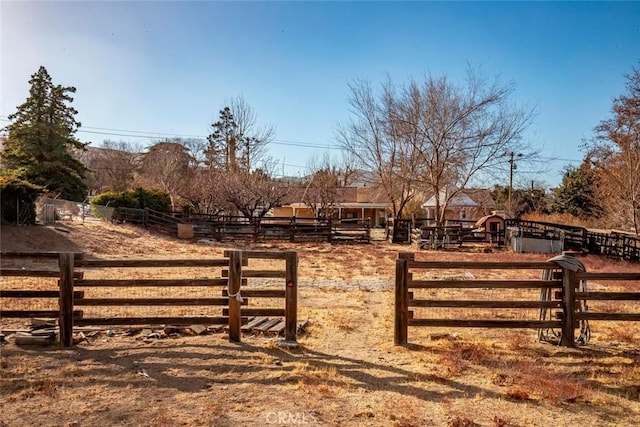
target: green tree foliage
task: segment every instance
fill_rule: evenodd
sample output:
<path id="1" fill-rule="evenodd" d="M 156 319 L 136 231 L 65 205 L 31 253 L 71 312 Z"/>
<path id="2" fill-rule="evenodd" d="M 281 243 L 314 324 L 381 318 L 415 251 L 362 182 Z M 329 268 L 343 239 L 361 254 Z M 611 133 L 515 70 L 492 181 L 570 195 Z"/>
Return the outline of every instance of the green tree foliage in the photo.
<path id="1" fill-rule="evenodd" d="M 75 120 L 76 110 L 70 105 L 73 99 L 70 95 L 77 90 L 73 87 L 64 87 L 60 85 L 54 85 L 46 69 L 41 66 L 37 72 L 31 76 L 29 96 L 24 103 L 17 107 L 17 111 L 8 117 L 12 122 L 7 128 L 8 138 L 1 154 L 4 175 L 10 175 L 45 188 L 49 192 L 58 194 L 62 198 L 81 202 L 87 194 L 87 188 L 83 180 L 86 169 L 83 165 L 73 154 L 73 150 L 82 150 L 86 146 L 73 136 L 80 124 Z"/>
<path id="2" fill-rule="evenodd" d="M 163 212 L 171 212 L 171 202 L 168 194 L 161 191 L 136 188 L 135 190 L 118 192 L 114 191 L 108 191 L 95 196 L 91 201 L 92 205 L 107 206 L 116 208 L 121 207 L 143 209 L 147 208 Z"/>
<path id="3" fill-rule="evenodd" d="M 549 198 L 545 189 L 539 186 L 533 186 L 527 189 L 517 188 L 512 190 L 512 209 L 515 217 L 520 217 L 529 213 L 535 212 L 545 214 L 549 213 Z M 495 185 L 491 192 L 498 209 L 505 209 L 508 203 L 508 194 L 509 190 L 508 186 Z"/>
<path id="4" fill-rule="evenodd" d="M 603 210 L 597 197 L 596 176 L 593 170 L 586 163 L 576 168 L 566 167 L 563 177 L 561 185 L 554 190 L 555 199 L 551 207 L 552 212 L 563 213 L 568 213 L 576 217 L 583 218 L 600 218 L 603 214 Z"/>
<path id="5" fill-rule="evenodd" d="M 42 192 L 42 188 L 22 180 L 15 178 L 4 176 L 0 176 L 0 223 L 5 224 L 34 224 L 36 219 L 35 204 L 36 199 Z"/>

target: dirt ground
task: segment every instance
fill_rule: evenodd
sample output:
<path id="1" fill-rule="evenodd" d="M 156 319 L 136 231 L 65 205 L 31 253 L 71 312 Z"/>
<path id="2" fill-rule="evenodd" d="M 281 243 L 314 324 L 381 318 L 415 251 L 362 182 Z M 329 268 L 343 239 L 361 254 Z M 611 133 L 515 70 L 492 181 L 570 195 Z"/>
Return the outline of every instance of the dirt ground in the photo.
<path id="1" fill-rule="evenodd" d="M 219 257 L 225 249 L 297 250 L 299 257 L 299 318 L 309 322 L 297 348 L 278 347 L 271 337 L 244 334 L 241 344 L 230 343 L 225 333 L 194 336 L 183 334 L 160 339 L 149 339 L 117 329 L 113 335 L 102 331 L 69 349 L 58 347 L 18 347 L 10 340 L 0 348 L 0 426 L 254 426 L 279 425 L 374 426 L 591 426 L 640 424 L 640 327 L 634 324 L 593 322 L 591 340 L 587 346 L 568 349 L 537 341 L 535 330 L 510 330 L 410 328 L 408 347 L 393 346 L 393 293 L 395 257 L 410 247 L 383 243 L 348 245 L 271 243 L 265 244 L 222 244 L 211 242 L 187 242 L 152 234 L 134 227 L 95 223 L 1 228 L 1 250 L 82 251 L 93 257 L 124 258 L 176 258 Z M 421 252 L 418 259 L 441 260 L 545 260 L 549 255 L 517 255 L 500 252 Z M 590 271 L 640 271 L 640 265 L 589 256 L 582 258 Z M 1 319 L 0 326 L 6 329 L 9 319 Z"/>

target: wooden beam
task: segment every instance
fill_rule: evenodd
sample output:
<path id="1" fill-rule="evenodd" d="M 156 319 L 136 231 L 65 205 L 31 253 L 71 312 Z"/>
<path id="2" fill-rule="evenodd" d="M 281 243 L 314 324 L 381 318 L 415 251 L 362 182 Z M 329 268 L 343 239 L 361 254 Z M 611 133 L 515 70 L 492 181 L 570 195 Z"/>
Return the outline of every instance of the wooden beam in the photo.
<path id="1" fill-rule="evenodd" d="M 100 268 L 119 267 L 123 268 L 165 267 L 225 267 L 229 264 L 227 259 L 168 259 L 164 260 L 160 259 L 148 260 L 139 259 L 135 260 L 128 259 L 124 260 L 90 259 L 85 259 L 78 265 L 84 268 Z"/>
<path id="2" fill-rule="evenodd" d="M 60 310 L 0 310 L 0 318 L 30 318 L 34 317 L 45 318 L 59 318 L 60 314 Z M 83 316 L 83 312 L 80 310 L 75 310 L 73 313 L 73 318 L 78 319 Z"/>
<path id="3" fill-rule="evenodd" d="M 579 300 L 590 300 L 629 301 L 636 301 L 640 300 L 640 292 L 576 292 L 574 297 Z"/>
<path id="4" fill-rule="evenodd" d="M 102 325 L 192 325 L 196 324 L 213 325 L 224 325 L 228 323 L 228 317 L 104 317 L 100 318 L 88 318 L 75 321 L 78 326 Z"/>
<path id="5" fill-rule="evenodd" d="M 560 328 L 561 322 L 559 321 L 541 321 L 533 320 L 529 321 L 513 320 L 471 320 L 449 319 L 409 319 L 409 326 L 449 327 L 452 328 L 463 327 L 486 328 L 531 328 L 535 329 L 540 328 Z"/>
<path id="6" fill-rule="evenodd" d="M 74 258 L 73 253 L 61 253 L 59 256 L 59 268 L 60 272 L 59 287 L 59 315 L 60 343 L 65 347 L 70 347 L 73 343 L 73 330 L 74 320 L 73 316 L 74 306 Z"/>
<path id="7" fill-rule="evenodd" d="M 285 302 L 285 340 L 295 342 L 297 339 L 297 300 L 298 278 L 298 256 L 296 252 L 287 252 L 285 261 L 286 265 Z"/>
<path id="8" fill-rule="evenodd" d="M 82 306 L 228 306 L 229 298 L 84 298 L 75 300 L 75 305 Z M 248 300 L 244 300 L 243 305 L 248 304 Z"/>
<path id="9" fill-rule="evenodd" d="M 286 278 L 286 271 L 282 270 L 243 270 L 241 275 L 245 278 Z M 229 270 L 222 270 L 222 277 L 229 277 Z"/>
<path id="10" fill-rule="evenodd" d="M 594 320 L 617 321 L 640 321 L 640 313 L 607 313 L 585 312 L 577 312 L 575 316 L 577 320 Z"/>
<path id="11" fill-rule="evenodd" d="M 408 313 L 408 282 L 407 278 L 408 272 L 408 259 L 399 257 L 396 261 L 395 297 L 395 309 L 394 332 L 394 345 L 405 345 L 408 341 L 408 327 L 410 319 Z"/>
<path id="12" fill-rule="evenodd" d="M 492 269 L 501 270 L 524 269 L 534 269 L 539 270 L 552 269 L 554 270 L 559 268 L 556 264 L 548 262 L 463 262 L 455 261 L 451 262 L 447 261 L 437 262 L 413 261 L 409 261 L 408 268 L 433 269 L 472 269 L 479 270 Z"/>
<path id="13" fill-rule="evenodd" d="M 265 308 L 245 308 L 241 310 L 242 316 L 276 316 L 283 317 L 286 315 L 285 309 Z M 227 316 L 229 313 L 229 309 L 223 309 L 223 316 Z"/>
<path id="14" fill-rule="evenodd" d="M 57 290 L 0 290 L 0 297 L 5 298 L 59 298 L 60 292 Z M 84 295 L 84 291 L 74 291 L 74 298 L 82 298 Z"/>
<path id="15" fill-rule="evenodd" d="M 60 270 L 44 270 L 26 269 L 6 268 L 2 268 L 0 271 L 0 276 L 9 277 L 43 277 L 60 278 Z M 82 278 L 83 274 L 82 272 L 74 272 L 73 275 L 74 278 Z"/>
<path id="16" fill-rule="evenodd" d="M 461 308 L 512 308 L 516 309 L 533 308 L 561 308 L 561 301 L 510 301 L 470 300 L 409 300 L 408 303 L 409 307 L 438 307 Z"/>
<path id="17" fill-rule="evenodd" d="M 237 294 L 241 291 L 242 265 L 242 251 L 232 251 L 229 255 L 228 265 L 229 269 L 228 292 L 229 290 L 228 306 L 227 313 L 222 312 L 224 316 L 228 316 L 229 338 L 231 342 L 241 342 L 241 319 L 240 303 L 236 297 Z"/>
<path id="18" fill-rule="evenodd" d="M 61 252 L 47 251 L 38 252 L 18 251 L 0 251 L 0 257 L 5 258 L 53 258 L 58 259 Z M 83 259 L 84 254 L 79 252 L 73 253 L 74 260 L 79 260 Z"/>
<path id="19" fill-rule="evenodd" d="M 216 287 L 227 286 L 228 279 L 224 278 L 213 278 L 211 279 L 92 279 L 76 280 L 75 286 L 80 287 Z"/>
<path id="20" fill-rule="evenodd" d="M 408 283 L 408 288 L 415 289 L 431 289 L 454 288 L 462 289 L 463 288 L 493 288 L 497 289 L 512 288 L 543 288 L 556 287 L 558 288 L 562 286 L 562 282 L 553 280 L 414 280 Z"/>
<path id="21" fill-rule="evenodd" d="M 243 289 L 242 294 L 243 298 L 245 297 L 262 298 L 285 298 L 286 291 L 277 289 L 271 290 L 259 290 Z M 228 290 L 223 288 L 222 292 L 222 296 L 228 297 Z"/>
<path id="22" fill-rule="evenodd" d="M 619 280 L 640 281 L 640 273 L 600 273 L 578 272 L 575 277 L 579 280 Z"/>

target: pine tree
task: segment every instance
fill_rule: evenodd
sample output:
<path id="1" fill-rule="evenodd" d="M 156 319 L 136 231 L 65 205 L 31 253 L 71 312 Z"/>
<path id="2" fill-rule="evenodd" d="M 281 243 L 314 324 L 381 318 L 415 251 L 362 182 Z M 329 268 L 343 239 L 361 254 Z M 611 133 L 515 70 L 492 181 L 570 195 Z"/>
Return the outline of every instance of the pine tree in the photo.
<path id="1" fill-rule="evenodd" d="M 17 107 L 17 111 L 8 118 L 13 122 L 7 127 L 8 137 L 3 150 L 0 154 L 2 161 L 2 174 L 13 176 L 43 187 L 50 193 L 54 193 L 65 199 L 80 201 L 87 195 L 87 188 L 84 182 L 85 167 L 73 154 L 73 150 L 84 150 L 86 144 L 80 142 L 74 135 L 80 123 L 75 120 L 76 110 L 70 105 L 74 99 L 69 95 L 75 93 L 76 88 L 52 84 L 52 80 L 45 67 L 41 66 L 37 72 L 31 76 L 29 96 L 24 103 Z"/>
<path id="2" fill-rule="evenodd" d="M 242 136 L 238 134 L 238 126 L 229 107 L 226 107 L 219 112 L 219 120 L 212 124 L 212 132 L 208 137 L 208 146 L 205 151 L 206 163 L 209 167 L 217 167 L 226 170 L 235 171 L 237 168 L 237 163 L 236 152 L 238 148 L 238 143 Z"/>

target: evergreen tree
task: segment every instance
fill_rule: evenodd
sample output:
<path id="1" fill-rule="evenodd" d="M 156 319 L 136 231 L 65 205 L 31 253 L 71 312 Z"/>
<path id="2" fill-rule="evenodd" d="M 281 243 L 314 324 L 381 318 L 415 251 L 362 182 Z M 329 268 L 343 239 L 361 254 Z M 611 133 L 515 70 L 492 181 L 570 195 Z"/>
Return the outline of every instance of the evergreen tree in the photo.
<path id="1" fill-rule="evenodd" d="M 43 187 L 49 192 L 58 194 L 61 198 L 79 201 L 83 200 L 87 193 L 87 188 L 83 180 L 86 169 L 83 165 L 73 154 L 73 150 L 84 150 L 86 145 L 77 140 L 74 135 L 80 123 L 75 120 L 76 110 L 70 106 L 73 99 L 70 95 L 77 90 L 73 87 L 65 87 L 53 84 L 50 76 L 45 68 L 41 66 L 37 72 L 31 76 L 29 96 L 24 103 L 17 107 L 17 111 L 8 118 L 13 122 L 7 127 L 8 137 L 1 154 L 3 174 L 15 177 Z"/>
<path id="2" fill-rule="evenodd" d="M 219 112 L 219 120 L 212 124 L 212 132 L 208 137 L 208 146 L 205 152 L 207 166 L 220 168 L 233 171 L 237 170 L 237 153 L 239 139 L 243 137 L 238 133 L 238 126 L 229 107 L 226 107 Z"/>
<path id="3" fill-rule="evenodd" d="M 603 215 L 603 209 L 598 202 L 596 184 L 596 177 L 594 172 L 585 161 L 581 166 L 576 168 L 566 167 L 561 185 L 555 189 L 555 200 L 551 207 L 552 212 L 568 213 L 576 217 L 585 218 L 593 217 L 598 218 Z"/>

